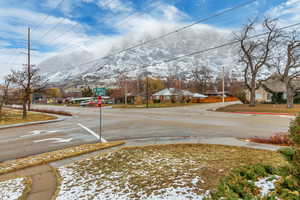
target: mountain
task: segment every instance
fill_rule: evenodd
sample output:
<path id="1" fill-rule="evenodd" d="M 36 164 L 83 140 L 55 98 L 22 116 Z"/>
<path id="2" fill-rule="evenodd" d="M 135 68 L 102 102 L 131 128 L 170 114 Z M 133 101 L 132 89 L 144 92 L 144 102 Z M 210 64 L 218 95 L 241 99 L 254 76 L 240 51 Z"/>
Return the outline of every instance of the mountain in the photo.
<path id="1" fill-rule="evenodd" d="M 199 25 L 194 27 L 177 33 L 156 41 L 151 42 L 145 45 L 140 46 L 131 50 L 120 53 L 115 53 L 121 50 L 152 39 L 159 35 L 166 33 L 169 30 L 163 29 L 158 33 L 149 33 L 140 35 L 136 38 L 132 35 L 125 36 L 119 43 L 115 45 L 108 51 L 108 55 L 112 55 L 105 59 L 95 60 L 97 61 L 89 63 L 87 62 L 98 57 L 95 53 L 84 51 L 71 53 L 67 55 L 61 55 L 50 58 L 39 64 L 42 72 L 49 77 L 51 83 L 64 83 L 68 82 L 85 83 L 110 82 L 123 73 L 130 77 L 143 76 L 147 70 L 152 77 L 165 77 L 169 75 L 176 75 L 186 79 L 190 79 L 192 75 L 192 70 L 198 67 L 205 65 L 210 67 L 214 71 L 216 75 L 220 72 L 223 66 L 234 73 L 238 73 L 239 70 L 237 66 L 238 54 L 236 46 L 229 46 L 212 50 L 207 52 L 194 55 L 166 63 L 159 63 L 167 60 L 194 52 L 203 50 L 223 44 L 232 41 L 232 34 L 228 31 L 204 25 Z"/>

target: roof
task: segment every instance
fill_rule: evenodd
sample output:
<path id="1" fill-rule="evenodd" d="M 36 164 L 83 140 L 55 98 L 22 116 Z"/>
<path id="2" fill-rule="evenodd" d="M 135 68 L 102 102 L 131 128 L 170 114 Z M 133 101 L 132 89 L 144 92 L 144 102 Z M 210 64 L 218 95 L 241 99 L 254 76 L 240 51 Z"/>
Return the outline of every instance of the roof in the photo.
<path id="1" fill-rule="evenodd" d="M 192 97 L 197 98 L 206 98 L 208 96 L 198 93 L 196 93 L 192 95 L 194 96 Z"/>
<path id="2" fill-rule="evenodd" d="M 265 89 L 270 91 L 271 92 L 277 93 L 282 92 L 286 92 L 286 87 L 280 76 L 275 74 L 275 75 L 270 76 L 268 79 L 262 82 L 262 85 Z M 292 83 L 295 88 L 300 88 L 300 80 L 296 79 L 298 80 L 293 80 Z"/>
<path id="3" fill-rule="evenodd" d="M 164 89 L 152 95 L 155 96 L 181 96 L 179 95 L 186 96 L 192 96 L 195 94 L 187 90 L 181 90 L 173 88 L 167 88 L 165 89 Z"/>
<path id="4" fill-rule="evenodd" d="M 175 92 L 175 88 L 168 88 L 164 89 L 152 95 L 155 96 L 172 96 L 179 95 Z"/>

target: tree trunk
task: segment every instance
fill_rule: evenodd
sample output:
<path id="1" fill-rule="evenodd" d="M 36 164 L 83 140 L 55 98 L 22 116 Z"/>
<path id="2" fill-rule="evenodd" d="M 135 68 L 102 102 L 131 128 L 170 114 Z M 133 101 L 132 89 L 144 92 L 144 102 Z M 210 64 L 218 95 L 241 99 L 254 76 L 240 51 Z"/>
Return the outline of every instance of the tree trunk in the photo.
<path id="1" fill-rule="evenodd" d="M 294 106 L 294 92 L 292 88 L 287 84 L 286 83 L 287 97 L 287 108 L 293 108 Z"/>
<path id="2" fill-rule="evenodd" d="M 0 105 L 0 120 L 2 120 L 3 116 L 3 114 L 2 109 L 3 105 Z"/>
<path id="3" fill-rule="evenodd" d="M 23 107 L 23 113 L 22 118 L 25 119 L 27 118 L 27 109 L 26 104 L 27 100 L 26 102 L 27 98 L 25 97 L 23 100 L 22 109 Z"/>
<path id="4" fill-rule="evenodd" d="M 27 110 L 30 111 L 31 109 L 31 97 L 28 98 L 28 104 L 27 102 L 28 106 L 27 104 Z"/>
<path id="5" fill-rule="evenodd" d="M 250 91 L 250 102 L 249 106 L 251 107 L 255 107 L 256 105 L 256 84 L 255 79 L 252 78 L 251 82 Z"/>

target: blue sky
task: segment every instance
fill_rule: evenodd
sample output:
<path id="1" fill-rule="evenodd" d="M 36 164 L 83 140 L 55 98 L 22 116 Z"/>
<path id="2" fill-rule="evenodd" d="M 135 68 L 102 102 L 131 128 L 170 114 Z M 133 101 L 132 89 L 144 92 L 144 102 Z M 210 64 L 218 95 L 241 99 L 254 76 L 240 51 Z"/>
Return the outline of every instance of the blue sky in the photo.
<path id="1" fill-rule="evenodd" d="M 26 60 L 24 53 L 26 45 L 27 26 L 32 28 L 33 55 L 33 60 L 37 63 L 47 58 L 58 54 L 67 53 L 78 49 L 92 51 L 99 48 L 104 53 L 109 49 L 112 43 L 122 36 L 139 32 L 150 32 L 171 24 L 182 26 L 193 22 L 228 8 L 247 2 L 247 0 L 131 0 L 5 0 L 0 1 L 0 74 L 6 73 L 12 68 L 19 68 Z M 267 15 L 280 18 L 282 24 L 300 22 L 300 0 L 258 0 L 252 4 L 205 22 L 207 24 L 216 28 L 231 30 L 237 30 L 250 19 Z"/>

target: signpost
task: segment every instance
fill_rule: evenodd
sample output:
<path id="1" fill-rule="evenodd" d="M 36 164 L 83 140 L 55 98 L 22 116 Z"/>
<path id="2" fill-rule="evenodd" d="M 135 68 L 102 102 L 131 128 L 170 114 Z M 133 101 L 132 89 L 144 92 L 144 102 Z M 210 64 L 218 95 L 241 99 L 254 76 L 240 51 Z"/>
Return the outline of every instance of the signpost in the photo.
<path id="1" fill-rule="evenodd" d="M 98 107 L 100 107 L 100 133 L 99 131 L 100 142 L 102 142 L 102 97 L 100 96 L 98 96 Z"/>
<path id="2" fill-rule="evenodd" d="M 106 88 L 93 88 L 92 90 L 95 95 L 98 96 L 106 96 Z"/>

